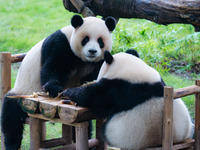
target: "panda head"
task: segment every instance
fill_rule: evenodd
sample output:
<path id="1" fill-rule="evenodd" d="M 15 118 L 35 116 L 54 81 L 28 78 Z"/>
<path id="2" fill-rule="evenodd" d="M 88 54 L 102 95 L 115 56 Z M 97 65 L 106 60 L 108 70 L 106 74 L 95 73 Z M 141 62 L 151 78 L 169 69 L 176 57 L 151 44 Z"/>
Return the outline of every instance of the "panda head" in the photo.
<path id="1" fill-rule="evenodd" d="M 104 53 L 106 50 L 111 51 L 112 45 L 112 40 L 111 33 L 115 28 L 116 23 L 114 18 L 110 17 L 106 18 L 106 20 L 104 21 L 95 17 L 89 17 L 82 19 L 80 16 L 76 15 L 72 17 L 71 22 L 71 23 L 74 28 L 70 41 L 70 45 L 74 54 L 83 60 L 83 61 L 96 62 L 102 59 L 103 59 Z"/>
<path id="2" fill-rule="evenodd" d="M 106 51 L 104 55 L 104 60 L 105 60 L 100 70 L 97 80 L 99 80 L 103 78 L 110 79 L 119 79 L 131 82 L 132 83 L 145 83 L 143 82 L 153 83 L 158 82 L 162 80 L 159 74 L 156 70 L 149 66 L 143 61 L 140 59 L 138 54 L 137 51 L 133 50 L 127 50 L 126 53 L 118 53 L 114 55 L 111 55 L 110 52 Z"/>

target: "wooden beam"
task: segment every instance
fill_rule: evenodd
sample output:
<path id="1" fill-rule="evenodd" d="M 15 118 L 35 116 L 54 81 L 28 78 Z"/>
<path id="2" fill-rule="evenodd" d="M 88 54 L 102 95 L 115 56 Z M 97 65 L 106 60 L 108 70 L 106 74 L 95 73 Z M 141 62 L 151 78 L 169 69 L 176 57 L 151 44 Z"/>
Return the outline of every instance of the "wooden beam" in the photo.
<path id="1" fill-rule="evenodd" d="M 26 53 L 21 53 L 23 54 L 16 54 L 11 56 L 11 63 L 15 63 L 20 62 L 23 60 L 26 55 Z"/>
<path id="2" fill-rule="evenodd" d="M 192 85 L 194 86 L 190 86 L 178 89 L 174 90 L 174 96 L 173 94 L 174 99 L 186 96 L 198 93 L 199 91 L 200 93 L 200 86 L 196 85 Z"/>

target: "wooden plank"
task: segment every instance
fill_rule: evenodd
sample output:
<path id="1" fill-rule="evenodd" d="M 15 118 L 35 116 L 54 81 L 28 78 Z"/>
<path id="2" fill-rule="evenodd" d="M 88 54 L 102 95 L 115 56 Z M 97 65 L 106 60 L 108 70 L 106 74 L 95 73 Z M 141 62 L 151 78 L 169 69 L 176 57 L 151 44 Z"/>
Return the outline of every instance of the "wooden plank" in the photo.
<path id="1" fill-rule="evenodd" d="M 195 150 L 200 150 L 200 92 L 196 94 L 195 95 Z M 197 86 L 200 86 L 200 80 L 196 80 L 195 83 Z"/>
<path id="2" fill-rule="evenodd" d="M 173 140 L 173 135 L 172 131 L 173 123 L 173 87 L 171 87 L 165 86 L 164 91 L 164 104 L 163 121 L 163 140 L 162 142 L 163 150 L 172 150 Z"/>
<path id="3" fill-rule="evenodd" d="M 26 53 L 21 53 L 23 54 L 16 54 L 11 56 L 11 62 L 14 63 L 21 62 L 24 58 L 26 55 Z"/>
<path id="4" fill-rule="evenodd" d="M 47 118 L 52 118 L 56 117 L 57 107 L 60 103 L 61 104 L 60 100 L 54 99 L 48 99 L 40 101 L 39 102 L 39 109 L 42 115 Z"/>
<path id="5" fill-rule="evenodd" d="M 11 89 L 11 53 L 5 52 L 3 53 L 1 53 L 1 60 L 0 58 L 1 66 L 1 108 L 3 103 L 3 98 L 6 93 Z M 2 132 L 1 133 L 1 149 L 4 150 L 5 150 L 4 141 L 4 140 Z"/>
<path id="6" fill-rule="evenodd" d="M 20 102 L 20 105 L 23 111 L 29 113 L 33 114 L 38 112 L 39 110 L 39 101 L 43 101 L 49 98 L 38 96 L 40 97 L 34 98 L 21 98 L 19 104 Z"/>
<path id="7" fill-rule="evenodd" d="M 177 98 L 178 98 L 190 95 L 200 92 L 200 87 L 196 85 L 191 85 L 193 86 L 190 86 L 178 89 L 174 90 L 174 99 Z"/>

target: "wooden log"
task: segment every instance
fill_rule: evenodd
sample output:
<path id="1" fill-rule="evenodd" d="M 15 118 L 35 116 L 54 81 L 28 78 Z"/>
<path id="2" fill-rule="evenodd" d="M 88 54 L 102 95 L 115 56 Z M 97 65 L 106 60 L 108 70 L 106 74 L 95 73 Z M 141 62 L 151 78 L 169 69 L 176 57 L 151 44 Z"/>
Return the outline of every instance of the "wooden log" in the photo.
<path id="1" fill-rule="evenodd" d="M 171 87 L 165 86 L 164 89 L 164 104 L 163 121 L 163 140 L 162 142 L 163 150 L 172 150 L 173 142 L 173 135 L 172 131 L 173 123 L 173 87 Z"/>
<path id="2" fill-rule="evenodd" d="M 19 102 L 21 107 L 23 111 L 29 113 L 33 114 L 39 112 L 39 101 L 43 101 L 49 98 L 38 96 L 40 97 L 34 98 L 21 98 Z"/>
<path id="3" fill-rule="evenodd" d="M 54 150 L 76 150 L 76 144 L 69 144 L 71 145 L 62 146 L 64 147 L 55 148 Z M 89 149 L 90 148 L 97 146 L 98 146 L 99 142 L 98 143 L 98 139 L 92 139 L 88 140 Z"/>
<path id="4" fill-rule="evenodd" d="M 11 63 L 15 63 L 20 62 L 23 60 L 26 55 L 26 53 L 21 53 L 23 54 L 16 54 L 11 56 Z"/>
<path id="5" fill-rule="evenodd" d="M 194 86 L 190 86 L 178 89 L 174 90 L 174 97 L 173 95 L 174 99 L 177 98 L 178 98 L 190 95 L 200 92 L 200 87 L 196 85 L 192 85 Z"/>
<path id="6" fill-rule="evenodd" d="M 59 101 L 61 100 L 51 99 L 47 99 L 49 100 L 45 100 L 39 101 L 39 108 L 42 115 L 47 118 L 53 118 L 58 116 L 56 116 L 57 112 L 56 114 L 57 110 L 57 106 L 62 103 Z"/>
<path id="7" fill-rule="evenodd" d="M 90 112 L 87 108 L 80 107 L 78 106 L 74 106 L 66 104 L 60 104 L 62 105 L 58 105 L 58 114 L 60 118 L 60 119 L 67 123 L 79 122 L 84 121 L 90 120 L 95 118 L 95 115 Z"/>
<path id="8" fill-rule="evenodd" d="M 3 98 L 6 93 L 11 89 L 11 53 L 5 52 L 3 53 L 1 53 L 1 59 L 0 57 L 1 67 L 1 107 L 3 103 Z M 1 149 L 4 150 L 5 150 L 4 140 L 2 132 L 1 133 Z"/>
<path id="9" fill-rule="evenodd" d="M 55 138 L 57 139 L 43 140 L 42 143 L 43 143 L 42 146 L 44 148 L 50 148 L 62 145 L 65 145 L 66 141 L 65 139 L 61 138 Z"/>
<path id="10" fill-rule="evenodd" d="M 89 149 L 88 140 L 88 122 L 84 122 L 80 124 L 82 126 L 75 126 L 76 134 L 76 150 L 87 150 Z"/>
<path id="11" fill-rule="evenodd" d="M 200 1 L 198 0 L 179 0 L 181 1 L 175 0 L 122 0 L 92 0 L 89 7 L 92 12 L 96 15 L 105 16 L 112 16 L 116 18 L 137 18 L 146 19 L 152 21 L 156 23 L 165 25 L 173 23 L 178 23 L 191 24 L 195 27 L 196 31 L 200 31 Z M 63 0 L 64 5 L 67 10 L 77 13 L 78 12 L 71 2 L 67 0 Z"/>
<path id="12" fill-rule="evenodd" d="M 200 150 L 200 92 L 199 92 L 195 94 L 195 150 Z M 195 84 L 198 86 L 200 86 L 200 80 L 196 80 Z"/>

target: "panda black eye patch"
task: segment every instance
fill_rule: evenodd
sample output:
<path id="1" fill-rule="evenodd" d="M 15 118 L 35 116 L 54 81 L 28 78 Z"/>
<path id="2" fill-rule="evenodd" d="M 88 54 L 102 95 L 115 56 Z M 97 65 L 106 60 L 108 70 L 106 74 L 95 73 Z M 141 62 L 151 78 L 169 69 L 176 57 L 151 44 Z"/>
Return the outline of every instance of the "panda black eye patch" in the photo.
<path id="1" fill-rule="evenodd" d="M 86 35 L 82 41 L 82 46 L 85 46 L 89 40 L 89 37 L 87 36 Z"/>
<path id="2" fill-rule="evenodd" d="M 100 46 L 100 48 L 103 48 L 104 47 L 104 43 L 102 39 L 103 38 L 98 38 L 98 42 Z"/>

